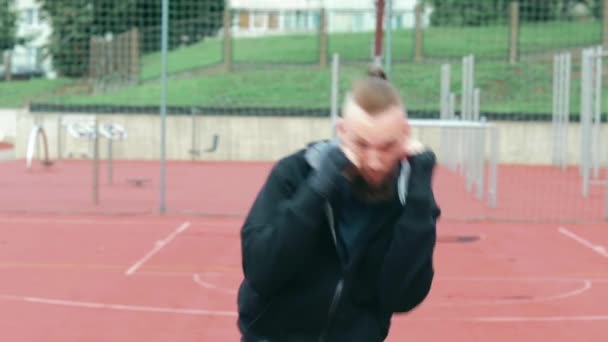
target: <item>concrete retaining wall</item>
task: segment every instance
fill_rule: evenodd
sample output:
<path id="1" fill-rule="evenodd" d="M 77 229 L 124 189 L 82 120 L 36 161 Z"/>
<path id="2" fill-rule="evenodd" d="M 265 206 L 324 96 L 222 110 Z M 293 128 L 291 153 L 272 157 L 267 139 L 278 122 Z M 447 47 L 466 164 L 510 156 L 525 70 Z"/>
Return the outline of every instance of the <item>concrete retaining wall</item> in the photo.
<path id="1" fill-rule="evenodd" d="M 210 146 L 213 134 L 220 134 L 219 148 L 215 153 L 202 155 L 201 160 L 275 160 L 304 146 L 311 141 L 330 137 L 330 120 L 323 118 L 227 116 L 205 116 L 198 119 L 197 127 L 198 147 L 202 149 Z M 500 132 L 499 160 L 503 163 L 544 164 L 551 164 L 552 138 L 551 122 L 525 122 L 497 122 Z M 158 115 L 96 115 L 99 122 L 110 121 L 124 125 L 128 134 L 128 140 L 114 144 L 114 158 L 119 159 L 158 159 L 160 155 L 160 119 Z M 192 119 L 188 116 L 170 115 L 167 119 L 167 159 L 191 160 L 190 152 L 192 140 Z M 75 156 L 90 153 L 89 142 L 73 140 L 63 129 L 63 139 L 60 149 L 57 138 L 60 115 L 44 114 L 38 116 L 45 128 L 50 146 L 51 157 L 56 158 L 59 149 L 64 157 L 71 153 Z M 28 135 L 34 124 L 35 116 L 25 111 L 20 111 L 17 116 L 16 135 L 16 154 L 18 158 L 24 158 Z M 580 152 L 580 124 L 569 124 L 569 162 L 578 163 Z M 436 128 L 423 128 L 414 130 L 422 141 L 437 150 L 439 148 L 440 130 Z M 63 121 L 92 118 L 92 114 L 74 115 L 61 115 Z M 101 143 L 101 156 L 105 158 L 107 147 L 105 139 Z M 602 133 L 605 137 L 608 132 L 605 124 Z M 608 154 L 602 151 L 602 156 Z"/>
<path id="2" fill-rule="evenodd" d="M 17 115 L 18 109 L 0 109 L 0 141 L 4 141 L 13 142 L 15 141 L 16 133 L 16 125 Z"/>

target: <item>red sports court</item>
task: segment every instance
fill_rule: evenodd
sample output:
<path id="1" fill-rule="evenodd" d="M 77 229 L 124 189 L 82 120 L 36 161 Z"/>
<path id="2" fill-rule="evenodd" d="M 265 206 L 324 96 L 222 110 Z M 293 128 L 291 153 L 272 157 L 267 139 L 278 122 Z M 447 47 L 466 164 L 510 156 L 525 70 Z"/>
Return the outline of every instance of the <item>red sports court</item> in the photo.
<path id="1" fill-rule="evenodd" d="M 0 293 L 3 335 L 15 341 L 45 340 L 50 341 L 170 340 L 189 341 L 237 340 L 236 319 L 236 290 L 241 279 L 239 229 L 249 205 L 273 163 L 215 162 L 169 162 L 167 170 L 167 215 L 157 215 L 158 162 L 116 162 L 113 185 L 100 184 L 99 205 L 92 204 L 90 187 L 91 161 L 61 161 L 49 167 L 36 163 L 31 170 L 26 170 L 24 160 L 0 163 L 3 174 L 1 204 L 0 266 L 4 281 Z M 438 201 L 445 213 L 439 224 L 435 284 L 427 301 L 409 315 L 395 318 L 389 340 L 463 341 L 480 340 L 510 341 L 549 338 L 554 341 L 588 340 L 599 341 L 608 336 L 605 326 L 608 316 L 602 299 L 608 292 L 608 233 L 599 213 L 594 223 L 590 214 L 578 223 L 551 223 L 551 215 L 569 210 L 586 216 L 581 207 L 597 213 L 602 201 L 596 198 L 572 200 L 567 206 L 560 207 L 521 196 L 531 185 L 551 177 L 551 170 L 512 166 L 499 169 L 503 178 L 519 179 L 520 189 L 513 184 L 499 193 L 497 209 L 491 209 L 466 190 L 461 176 L 442 165 L 437 171 L 435 182 Z M 571 188 L 556 179 L 561 188 L 543 182 L 543 190 L 547 195 L 578 194 L 574 169 Z M 146 183 L 137 185 L 130 181 L 135 177 L 146 178 Z M 232 180 L 229 186 L 222 181 L 227 177 Z"/>
<path id="2" fill-rule="evenodd" d="M 418 117 L 419 138 L 436 149 L 440 162 L 434 177 L 435 194 L 443 213 L 438 225 L 435 283 L 426 301 L 410 314 L 395 317 L 388 341 L 468 342 L 473 341 L 608 341 L 608 196 L 603 105 L 602 32 L 608 32 L 602 1 L 504 1 L 481 5 L 479 1 L 367 1 L 354 4 L 336 1 L 237 1 L 193 0 L 105 2 L 103 7 L 59 0 L 31 2 L 16 0 L 0 11 L 0 42 L 0 260 L 0 335 L 3 341 L 95 342 L 118 341 L 238 341 L 236 291 L 242 277 L 239 231 L 250 205 L 278 157 L 270 151 L 290 152 L 315 139 L 330 137 L 348 83 L 373 61 L 382 64 L 404 94 L 412 117 Z M 162 177 L 159 153 L 162 147 L 168 156 Z"/>

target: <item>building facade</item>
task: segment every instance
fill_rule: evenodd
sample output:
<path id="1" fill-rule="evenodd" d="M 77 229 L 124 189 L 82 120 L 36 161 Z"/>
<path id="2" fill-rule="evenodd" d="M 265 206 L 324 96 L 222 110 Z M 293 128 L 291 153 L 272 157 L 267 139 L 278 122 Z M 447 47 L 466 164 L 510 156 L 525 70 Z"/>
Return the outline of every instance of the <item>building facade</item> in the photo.
<path id="1" fill-rule="evenodd" d="M 49 41 L 52 30 L 50 23 L 43 17 L 40 4 L 35 0 L 14 0 L 14 9 L 17 15 L 17 37 L 25 39 L 25 43 L 15 46 L 11 53 L 11 60 L 12 72 L 14 76 L 25 75 L 40 74 L 49 78 L 54 78 L 55 74 L 52 67 L 52 62 L 51 58 L 46 56 L 45 47 Z"/>
<path id="2" fill-rule="evenodd" d="M 320 25 L 320 9 L 325 8 L 327 16 L 327 32 L 362 32 L 375 30 L 376 16 L 376 0 L 245 0 L 231 0 L 230 5 L 233 11 L 233 31 L 236 36 L 250 36 L 312 32 L 317 31 Z M 392 0 L 392 18 L 391 23 L 393 29 L 406 29 L 415 27 L 415 10 L 418 0 Z M 426 9 L 423 16 L 423 25 L 428 26 L 430 15 L 430 10 Z"/>

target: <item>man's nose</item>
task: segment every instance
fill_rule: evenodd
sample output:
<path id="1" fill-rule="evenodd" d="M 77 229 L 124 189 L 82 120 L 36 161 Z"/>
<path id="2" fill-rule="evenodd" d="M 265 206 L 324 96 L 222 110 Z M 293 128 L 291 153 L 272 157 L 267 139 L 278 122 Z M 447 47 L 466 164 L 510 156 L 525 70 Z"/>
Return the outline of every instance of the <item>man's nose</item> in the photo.
<path id="1" fill-rule="evenodd" d="M 368 155 L 368 167 L 372 170 L 378 170 L 382 169 L 382 163 L 380 157 L 378 153 L 374 151 L 370 151 Z"/>

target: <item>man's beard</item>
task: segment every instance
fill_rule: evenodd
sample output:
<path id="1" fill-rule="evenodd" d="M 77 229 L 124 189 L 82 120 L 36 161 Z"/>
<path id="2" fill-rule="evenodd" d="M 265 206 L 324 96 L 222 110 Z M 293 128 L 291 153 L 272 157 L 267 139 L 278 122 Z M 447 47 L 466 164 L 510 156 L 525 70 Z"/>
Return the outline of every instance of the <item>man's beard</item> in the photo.
<path id="1" fill-rule="evenodd" d="M 355 197 L 364 202 L 371 203 L 376 203 L 389 201 L 393 199 L 396 194 L 396 186 L 397 172 L 391 172 L 379 185 L 371 184 L 360 174 L 353 177 L 351 184 L 352 190 Z"/>

